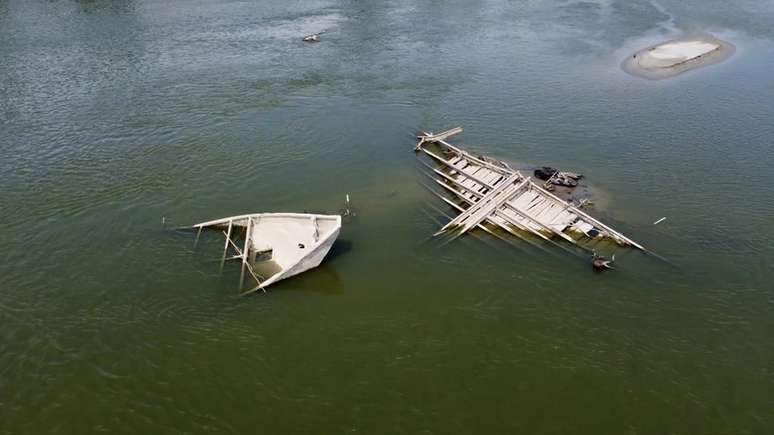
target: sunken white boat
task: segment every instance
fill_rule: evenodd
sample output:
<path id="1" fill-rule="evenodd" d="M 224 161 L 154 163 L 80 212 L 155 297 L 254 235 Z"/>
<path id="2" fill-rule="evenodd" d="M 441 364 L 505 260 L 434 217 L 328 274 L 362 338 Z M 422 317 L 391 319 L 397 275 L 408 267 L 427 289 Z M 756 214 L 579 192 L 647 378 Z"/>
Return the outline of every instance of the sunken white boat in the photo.
<path id="1" fill-rule="evenodd" d="M 463 131 L 459 127 L 437 134 L 424 133 L 420 137 L 415 151 L 424 153 L 438 164 L 430 168 L 434 181 L 450 195 L 435 194 L 460 213 L 435 234 L 452 234 L 456 237 L 476 228 L 493 234 L 492 229 L 498 228 L 514 236 L 525 239 L 524 235 L 532 235 L 545 240 L 557 238 L 588 251 L 594 251 L 596 244 L 603 240 L 611 240 L 620 245 L 645 250 L 641 245 L 589 215 L 578 207 L 560 198 L 533 182 L 531 178 L 522 174 L 503 162 L 483 156 L 475 156 L 447 142 L 446 138 Z"/>
<path id="2" fill-rule="evenodd" d="M 318 266 L 332 247 L 340 232 L 341 226 L 341 216 L 337 215 L 303 214 L 293 213 L 264 213 L 233 216 L 201 223 L 192 226 L 200 232 L 204 229 L 220 230 L 225 237 L 225 243 L 221 265 L 228 260 L 237 260 L 241 262 L 240 290 L 242 294 L 248 294 L 265 288 L 278 281 L 301 273 Z M 242 292 L 245 270 L 254 280 L 256 285 Z"/>

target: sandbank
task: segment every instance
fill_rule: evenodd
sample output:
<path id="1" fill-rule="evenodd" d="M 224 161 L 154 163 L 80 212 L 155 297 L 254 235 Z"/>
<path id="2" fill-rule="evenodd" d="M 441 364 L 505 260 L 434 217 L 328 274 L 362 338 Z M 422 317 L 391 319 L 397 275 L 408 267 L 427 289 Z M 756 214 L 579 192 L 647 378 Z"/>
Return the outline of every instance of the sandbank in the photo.
<path id="1" fill-rule="evenodd" d="M 691 37 L 668 41 L 639 51 L 625 59 L 622 63 L 622 68 L 630 74 L 652 80 L 657 80 L 672 77 L 690 70 L 721 62 L 730 57 L 735 51 L 734 45 L 710 36 Z"/>

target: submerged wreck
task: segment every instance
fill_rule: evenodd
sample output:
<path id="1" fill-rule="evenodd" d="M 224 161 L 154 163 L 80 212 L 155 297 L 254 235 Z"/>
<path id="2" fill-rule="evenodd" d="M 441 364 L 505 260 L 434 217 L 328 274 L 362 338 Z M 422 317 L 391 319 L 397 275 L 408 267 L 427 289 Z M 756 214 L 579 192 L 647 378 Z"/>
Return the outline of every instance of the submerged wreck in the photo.
<path id="1" fill-rule="evenodd" d="M 226 237 L 221 266 L 228 260 L 241 261 L 240 294 L 245 295 L 265 288 L 278 281 L 301 273 L 318 266 L 331 248 L 338 236 L 341 228 L 341 215 L 332 215 L 285 213 L 264 213 L 233 216 L 197 224 L 190 228 L 197 230 L 197 240 L 203 229 L 219 230 Z M 257 285 L 243 291 L 245 269 Z"/>
<path id="2" fill-rule="evenodd" d="M 591 246 L 604 239 L 611 240 L 620 246 L 627 246 L 645 251 L 644 247 L 596 219 L 571 203 L 563 200 L 504 163 L 484 156 L 476 156 L 450 144 L 445 139 L 462 131 L 461 127 L 436 134 L 423 133 L 420 137 L 415 151 L 424 153 L 438 164 L 430 168 L 435 182 L 451 195 L 451 199 L 434 191 L 444 201 L 460 213 L 440 229 L 435 235 L 452 234 L 456 237 L 476 228 L 492 233 L 491 227 L 495 227 L 519 238 L 524 238 L 527 233 L 544 240 L 558 238 L 594 254 L 594 259 L 599 258 Z"/>

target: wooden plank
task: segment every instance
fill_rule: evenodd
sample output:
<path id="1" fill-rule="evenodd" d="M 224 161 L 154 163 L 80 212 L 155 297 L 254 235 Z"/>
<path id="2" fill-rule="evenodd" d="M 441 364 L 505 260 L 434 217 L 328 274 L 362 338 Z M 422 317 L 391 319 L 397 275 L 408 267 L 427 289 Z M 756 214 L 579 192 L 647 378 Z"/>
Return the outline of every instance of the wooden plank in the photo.
<path id="1" fill-rule="evenodd" d="M 463 132 L 463 127 L 456 127 L 440 133 L 435 134 L 424 132 L 423 131 L 423 135 L 418 136 L 419 142 L 416 147 L 416 149 L 420 149 L 421 145 L 427 142 L 437 142 L 448 138 L 459 133 Z"/>
<path id="2" fill-rule="evenodd" d="M 226 258 L 226 260 L 238 259 L 243 261 L 243 254 L 241 249 L 228 237 L 227 241 L 236 252 L 238 254 L 231 257 Z M 248 271 L 259 284 L 265 279 L 256 273 L 248 261 L 246 265 Z M 226 231 L 222 233 L 226 236 Z M 243 291 L 241 294 L 245 294 Z"/>
<path id="3" fill-rule="evenodd" d="M 451 165 L 449 161 L 423 148 L 422 151 L 442 163 L 456 170 L 456 168 Z M 472 175 L 461 173 L 465 176 L 491 189 L 494 187 L 485 182 Z"/>
<path id="4" fill-rule="evenodd" d="M 547 237 L 538 231 L 536 231 L 518 222 L 510 216 L 497 213 L 502 217 L 508 221 L 512 225 L 525 231 L 527 231 L 547 240 Z M 453 177 L 445 174 L 441 171 L 434 170 L 438 173 L 443 174 L 442 176 L 457 185 L 472 193 L 479 198 L 479 201 L 483 200 L 484 196 L 480 193 L 475 191 Z M 445 229 L 453 225 L 454 220 L 461 220 L 461 216 L 469 210 L 471 214 L 474 206 L 470 206 L 466 211 L 462 213 L 436 233 L 436 235 L 443 233 Z M 458 193 L 458 195 L 467 200 L 464 195 Z M 505 180 L 500 186 L 507 183 L 509 181 Z M 521 185 L 525 185 L 529 179 L 527 179 Z M 542 224 L 537 227 L 543 228 Z M 472 200 L 470 204 L 474 204 Z M 554 232 L 549 229 L 549 231 Z"/>
<path id="5" fill-rule="evenodd" d="M 538 248 L 547 253 L 548 251 L 502 223 L 492 218 L 490 222 L 496 226 L 528 243 L 534 247 Z M 547 241 L 551 241 L 541 233 L 536 232 L 524 227 L 520 224 L 516 222 L 510 222 L 508 218 L 504 216 L 502 216 L 500 211 L 496 211 L 498 218 L 510 224 L 523 231 L 537 235 Z M 457 196 L 459 198 L 470 205 L 474 204 L 474 202 L 466 198 L 460 193 L 441 181 L 434 179 L 434 181 Z M 462 213 L 464 209 L 435 192 L 433 192 L 448 204 Z M 486 228 L 483 224 L 479 224 L 478 227 L 493 235 L 498 236 Z"/>
<path id="6" fill-rule="evenodd" d="M 510 209 L 547 230 L 551 233 L 556 234 L 573 244 L 577 244 L 577 242 L 566 234 L 551 227 L 542 223 L 530 215 L 529 213 L 522 210 L 507 203 L 506 202 L 506 206 Z"/>
<path id="7" fill-rule="evenodd" d="M 530 228 L 517 221 L 502 211 L 504 210 L 495 210 L 496 216 L 519 229 L 535 235 L 545 240 L 549 241 L 550 239 L 541 233 Z M 445 183 L 438 180 L 434 180 L 440 185 L 453 193 L 472 206 L 475 202 L 467 198 L 460 192 L 452 188 Z M 518 237 L 523 238 L 523 237 L 509 228 L 494 220 L 495 219 L 489 219 L 492 223 L 502 228 L 508 232 L 518 236 Z M 456 183 L 456 180 L 450 180 Z M 460 211 L 464 211 L 461 208 Z"/>
<path id="8" fill-rule="evenodd" d="M 500 167 L 484 160 L 478 158 L 468 152 L 456 147 L 449 143 L 443 140 L 438 142 L 468 159 L 472 160 L 490 168 L 497 171 L 506 172 L 518 172 L 508 168 Z"/>
<path id="9" fill-rule="evenodd" d="M 538 231 L 532 229 L 500 211 L 496 214 L 509 223 L 524 231 L 534 234 L 548 241 L 547 237 Z M 464 189 L 478 198 L 477 201 L 484 197 L 484 195 L 471 189 L 453 177 L 435 169 L 431 168 L 436 173 L 440 175 L 454 184 Z M 458 196 L 470 204 L 475 204 L 475 201 L 471 200 L 461 193 L 453 190 L 443 183 L 438 182 L 444 187 L 452 191 Z M 503 226 L 496 223 L 494 223 L 501 227 Z M 511 232 L 509 229 L 505 228 L 507 231 Z"/>
<path id="10" fill-rule="evenodd" d="M 508 197 L 514 194 L 526 184 L 526 180 L 518 185 L 511 185 L 502 190 L 484 198 L 479 202 L 486 202 L 479 210 L 473 214 L 469 220 L 465 222 L 461 232 L 463 234 L 469 230 L 475 222 L 476 223 L 480 222 L 491 216 L 494 211 L 502 207 L 503 202 L 507 201 Z"/>
<path id="11" fill-rule="evenodd" d="M 627 243 L 644 251 L 649 251 L 645 248 L 627 237 L 601 222 L 574 206 L 567 204 L 568 208 L 578 215 L 588 220 L 596 226 L 607 231 L 621 239 Z M 543 193 L 547 196 L 555 199 L 561 202 L 566 203 L 566 202 L 547 191 L 532 183 L 532 186 Z"/>
<path id="12" fill-rule="evenodd" d="M 495 197 L 503 190 L 517 180 L 515 174 L 495 188 L 477 202 L 444 226 L 435 234 L 438 235 L 453 227 L 461 225 L 464 221 L 480 210 L 485 205 L 489 205 L 494 197 Z"/>

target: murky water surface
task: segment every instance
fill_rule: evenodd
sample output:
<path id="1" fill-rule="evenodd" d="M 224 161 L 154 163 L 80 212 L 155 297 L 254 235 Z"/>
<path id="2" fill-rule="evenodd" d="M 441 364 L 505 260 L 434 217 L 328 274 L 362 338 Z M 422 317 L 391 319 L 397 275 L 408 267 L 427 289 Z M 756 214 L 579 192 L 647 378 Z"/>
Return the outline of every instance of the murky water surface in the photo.
<path id="1" fill-rule="evenodd" d="M 74 1 L 0 0 L 0 433 L 439 433 L 765 434 L 774 432 L 774 202 L 774 121 L 774 5 L 761 1 L 401 1 Z M 586 174 L 601 196 L 594 213 L 671 261 L 669 265 L 636 252 L 619 250 L 617 272 L 593 275 L 587 262 L 552 249 L 547 252 L 478 235 L 444 245 L 428 237 L 452 214 L 420 184 L 426 181 L 412 151 L 414 133 L 464 125 L 459 144 L 505 160 L 557 166 Z M 175 225 L 253 211 L 339 211 L 348 192 L 358 210 L 323 267 L 275 286 L 267 296 L 236 297 L 237 266 L 218 274 L 219 236 L 205 236 L 195 252 L 191 235 L 163 230 L 162 216 Z M 619 70 L 620 59 L 639 48 L 688 32 L 708 31 L 737 45 L 737 54 L 727 62 L 657 83 L 634 78 Z M 300 43 L 301 35 L 324 30 L 319 44 Z"/>

